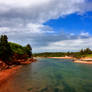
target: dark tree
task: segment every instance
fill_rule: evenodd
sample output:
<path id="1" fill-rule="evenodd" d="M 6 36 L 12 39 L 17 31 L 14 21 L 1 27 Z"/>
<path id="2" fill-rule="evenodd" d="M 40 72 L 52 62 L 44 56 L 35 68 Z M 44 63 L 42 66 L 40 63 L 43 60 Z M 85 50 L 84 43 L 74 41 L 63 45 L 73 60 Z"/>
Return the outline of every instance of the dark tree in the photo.
<path id="1" fill-rule="evenodd" d="M 91 54 L 92 52 L 90 48 L 86 48 L 84 51 L 85 54 Z"/>
<path id="2" fill-rule="evenodd" d="M 29 57 L 33 56 L 32 55 L 32 48 L 30 44 L 27 44 L 25 48 L 26 48 L 26 52 Z"/>
<path id="3" fill-rule="evenodd" d="M 82 48 L 80 51 L 81 56 L 82 55 L 84 54 L 84 50 Z"/>
<path id="4" fill-rule="evenodd" d="M 8 37 L 5 35 L 1 35 L 0 40 L 0 57 L 5 63 L 9 64 L 12 58 L 12 55 L 13 53 L 8 42 Z"/>

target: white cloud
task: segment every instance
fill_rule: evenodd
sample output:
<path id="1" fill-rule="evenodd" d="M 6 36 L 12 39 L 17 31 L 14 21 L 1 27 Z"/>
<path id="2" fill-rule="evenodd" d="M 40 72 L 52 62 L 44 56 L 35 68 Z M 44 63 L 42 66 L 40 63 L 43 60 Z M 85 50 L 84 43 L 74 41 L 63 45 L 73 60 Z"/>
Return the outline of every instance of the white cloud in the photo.
<path id="1" fill-rule="evenodd" d="M 0 34 L 5 34 L 9 35 L 19 33 L 17 34 L 21 34 L 24 33 L 24 34 L 28 33 L 34 35 L 32 34 L 36 35 L 34 34 L 38 34 L 42 35 L 40 34 L 50 33 L 54 33 L 53 29 L 51 27 L 43 25 L 44 24 L 38 24 L 30 23 L 28 24 L 24 26 L 25 25 L 19 25 L 16 29 L 16 26 L 12 28 L 13 27 L 0 27 Z"/>
<path id="2" fill-rule="evenodd" d="M 49 26 L 47 26 L 40 24 L 35 24 L 29 23 L 31 24 L 27 24 L 27 28 L 31 31 L 27 31 L 30 33 L 30 32 L 33 33 L 53 33 L 52 27 L 51 29 Z"/>
<path id="3" fill-rule="evenodd" d="M 88 32 L 81 32 L 80 35 L 83 36 L 88 36 L 86 37 L 90 36 Z"/>
<path id="4" fill-rule="evenodd" d="M 91 48 L 92 50 L 92 37 L 84 39 L 78 39 L 72 40 L 74 39 L 70 40 L 67 40 L 59 41 L 51 43 L 47 46 L 40 49 L 43 49 L 44 52 L 44 50 L 47 51 L 51 51 L 49 50 L 54 51 L 60 51 L 58 52 L 63 51 L 77 51 L 83 48 Z"/>
<path id="5" fill-rule="evenodd" d="M 0 4 L 7 5 L 13 7 L 27 7 L 36 5 L 43 4 L 51 0 L 0 0 Z"/>
<path id="6" fill-rule="evenodd" d="M 0 3 L 0 14 L 2 18 L 7 19 L 7 17 L 10 19 L 15 18 L 15 19 L 17 18 L 22 19 L 22 22 L 26 19 L 27 22 L 28 20 L 32 22 L 39 23 L 39 22 L 41 23 L 45 22 L 50 19 L 55 19 L 61 16 L 67 15 L 70 14 L 77 12 L 79 13 L 84 12 L 88 9 L 89 6 L 87 5 L 88 3 L 86 4 L 85 0 L 6 0 L 8 1 L 4 0 L 1 0 Z M 91 6 L 90 4 L 90 8 L 92 8 Z"/>
<path id="7" fill-rule="evenodd" d="M 88 33 L 82 33 L 76 37 L 76 35 L 72 33 L 67 36 L 67 34 L 55 34 L 54 30 L 50 27 L 45 25 L 43 25 L 43 23 L 51 19 L 56 19 L 60 17 L 66 16 L 73 13 L 78 13 L 82 14 L 86 12 L 87 11 L 92 10 L 92 3 L 85 2 L 87 1 L 85 0 L 0 0 L 0 34 L 6 34 L 9 36 L 9 40 L 12 41 L 18 42 L 22 44 L 31 43 L 34 47 L 34 49 L 42 47 L 45 48 L 44 46 L 46 46 L 50 45 L 50 43 L 54 45 L 51 49 L 53 48 L 57 48 L 55 47 L 56 45 L 58 49 L 59 48 L 57 44 L 54 43 L 56 42 L 65 40 L 63 43 L 63 44 L 64 46 L 68 44 L 67 43 L 69 43 L 69 41 L 66 41 L 67 40 L 74 39 L 78 39 L 79 36 L 81 38 L 83 35 L 85 39 L 85 36 L 89 37 Z M 77 44 L 82 43 L 78 40 L 79 42 L 76 41 Z M 71 43 L 72 41 L 72 40 L 70 41 Z M 64 43 L 64 42 L 68 42 L 66 43 Z"/>

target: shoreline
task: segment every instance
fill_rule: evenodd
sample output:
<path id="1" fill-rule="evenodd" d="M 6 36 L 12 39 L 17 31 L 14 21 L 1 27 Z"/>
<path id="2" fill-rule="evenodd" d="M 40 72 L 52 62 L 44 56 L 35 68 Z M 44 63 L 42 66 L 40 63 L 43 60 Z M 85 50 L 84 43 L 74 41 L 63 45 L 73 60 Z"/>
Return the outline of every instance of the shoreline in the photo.
<path id="1" fill-rule="evenodd" d="M 76 63 L 87 64 L 92 64 L 92 61 L 88 61 L 78 60 L 73 61 Z"/>
<path id="2" fill-rule="evenodd" d="M 72 57 L 47 57 L 49 58 L 60 59 L 75 59 Z"/>
<path id="3" fill-rule="evenodd" d="M 59 59 L 73 59 L 74 61 L 74 63 L 78 63 L 85 64 L 92 64 L 92 60 L 90 61 L 89 61 L 84 58 L 84 60 L 82 57 L 82 60 L 78 60 L 72 57 L 49 57 L 47 58 Z"/>
<path id="4" fill-rule="evenodd" d="M 38 60 L 31 58 L 30 58 L 25 62 L 20 62 L 20 65 L 13 66 L 8 69 L 1 70 L 0 73 L 0 85 L 1 85 L 5 82 L 13 75 L 24 65 L 27 65 L 33 63 L 31 62 L 36 62 Z"/>
<path id="5" fill-rule="evenodd" d="M 11 76 L 17 72 L 17 70 L 19 70 L 22 66 L 20 64 L 19 66 L 15 66 L 11 68 L 4 70 L 0 71 L 0 85 L 1 85 L 8 80 Z"/>

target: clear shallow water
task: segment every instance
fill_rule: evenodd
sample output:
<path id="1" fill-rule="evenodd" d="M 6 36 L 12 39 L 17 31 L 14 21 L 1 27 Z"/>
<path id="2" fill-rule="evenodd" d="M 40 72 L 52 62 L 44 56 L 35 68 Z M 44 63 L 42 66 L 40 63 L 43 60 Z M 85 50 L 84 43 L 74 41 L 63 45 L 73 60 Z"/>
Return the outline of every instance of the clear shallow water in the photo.
<path id="1" fill-rule="evenodd" d="M 38 62 L 30 64 L 30 65 L 23 66 L 19 71 L 3 85 L 0 88 L 0 92 L 92 92 L 92 65 L 83 64 L 79 64 L 71 62 L 71 60 L 67 60 L 53 59 L 47 59 L 43 58 L 45 59 L 38 59 Z"/>

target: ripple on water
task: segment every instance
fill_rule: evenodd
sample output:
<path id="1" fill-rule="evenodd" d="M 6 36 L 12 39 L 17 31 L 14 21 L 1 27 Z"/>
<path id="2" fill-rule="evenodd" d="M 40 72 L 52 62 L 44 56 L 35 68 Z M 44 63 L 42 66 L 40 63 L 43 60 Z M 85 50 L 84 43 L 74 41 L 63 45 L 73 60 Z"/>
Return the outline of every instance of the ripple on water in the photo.
<path id="1" fill-rule="evenodd" d="M 49 89 L 47 88 L 43 88 L 43 90 L 42 88 L 40 92 L 45 92 Z"/>

